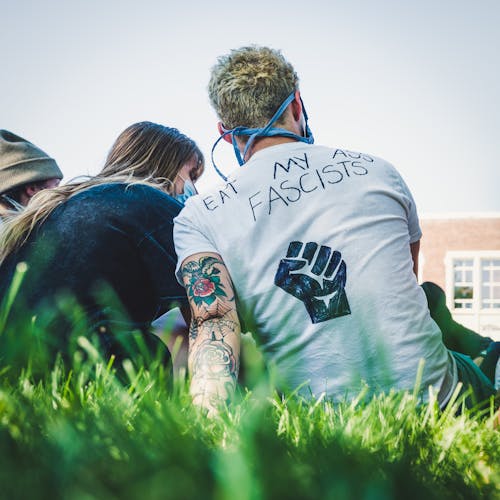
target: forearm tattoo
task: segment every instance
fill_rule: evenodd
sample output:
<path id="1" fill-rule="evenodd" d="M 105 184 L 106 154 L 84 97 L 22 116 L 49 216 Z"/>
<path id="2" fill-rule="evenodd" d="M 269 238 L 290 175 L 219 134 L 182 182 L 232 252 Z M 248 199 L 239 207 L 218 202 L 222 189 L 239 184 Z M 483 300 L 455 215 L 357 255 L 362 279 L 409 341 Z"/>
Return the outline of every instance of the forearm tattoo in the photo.
<path id="1" fill-rule="evenodd" d="M 238 334 L 235 321 L 227 320 L 227 324 L 234 324 L 233 329 L 224 331 L 227 327 L 218 327 L 206 329 L 208 321 L 203 325 L 203 337 L 208 333 L 210 337 L 197 341 L 191 352 L 191 393 L 195 402 L 202 406 L 209 408 L 217 408 L 221 403 L 229 402 L 234 392 L 238 376 L 239 353 L 235 353 L 231 345 L 225 340 L 226 336 Z"/>
<path id="2" fill-rule="evenodd" d="M 217 340 L 213 335 L 211 339 L 207 339 L 199 343 L 196 350 L 193 354 L 192 366 L 193 372 L 202 377 L 207 381 L 222 379 L 236 380 L 237 374 L 236 360 L 230 345 L 224 342 L 224 339 Z"/>
<path id="3" fill-rule="evenodd" d="M 224 263 L 218 258 L 211 256 L 206 256 L 187 262 L 182 269 L 183 278 L 192 310 L 192 319 L 190 329 L 189 365 L 191 374 L 190 391 L 196 404 L 209 409 L 216 409 L 220 404 L 228 401 L 233 395 L 238 377 L 240 329 L 230 282 L 225 273 L 221 273 Z"/>
<path id="4" fill-rule="evenodd" d="M 191 340 L 195 340 L 198 336 L 198 322 L 194 317 L 191 321 L 189 332 L 189 336 Z"/>

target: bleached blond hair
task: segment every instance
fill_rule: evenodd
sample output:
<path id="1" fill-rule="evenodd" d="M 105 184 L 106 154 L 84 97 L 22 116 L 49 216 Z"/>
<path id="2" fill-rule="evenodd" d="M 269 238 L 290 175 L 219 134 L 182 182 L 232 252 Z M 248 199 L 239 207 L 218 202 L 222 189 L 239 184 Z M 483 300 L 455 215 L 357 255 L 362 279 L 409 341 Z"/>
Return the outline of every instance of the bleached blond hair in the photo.
<path id="1" fill-rule="evenodd" d="M 210 100 L 219 118 L 226 129 L 231 129 L 237 126 L 243 126 L 252 128 L 264 126 L 274 114 L 282 103 L 294 90 L 298 89 L 298 77 L 293 67 L 283 56 L 279 50 L 258 46 L 248 46 L 233 50 L 229 54 L 219 57 L 211 72 L 211 76 L 208 88 Z"/>

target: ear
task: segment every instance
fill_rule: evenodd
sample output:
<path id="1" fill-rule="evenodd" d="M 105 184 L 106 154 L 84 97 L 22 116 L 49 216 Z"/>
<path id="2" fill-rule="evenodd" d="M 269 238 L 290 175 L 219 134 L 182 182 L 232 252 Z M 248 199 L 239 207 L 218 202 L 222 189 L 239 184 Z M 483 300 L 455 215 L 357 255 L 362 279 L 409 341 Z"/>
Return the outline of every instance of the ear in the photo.
<path id="1" fill-rule="evenodd" d="M 219 121 L 217 125 L 218 126 L 218 130 L 221 136 L 222 135 L 226 132 L 225 131 L 223 125 L 221 121 Z M 223 137 L 223 138 L 225 141 L 232 144 L 232 135 L 230 134 L 228 134 Z"/>
<path id="2" fill-rule="evenodd" d="M 301 117 L 302 111 L 302 104 L 300 96 L 300 91 L 296 89 L 294 99 L 291 103 L 292 114 L 295 121 L 299 121 Z"/>
<path id="3" fill-rule="evenodd" d="M 37 189 L 35 185 L 26 185 L 24 186 L 23 186 L 19 193 L 19 203 L 24 206 L 27 206 L 30 200 L 34 195 L 37 191 Z"/>
<path id="4" fill-rule="evenodd" d="M 34 196 L 40 189 L 37 185 L 33 184 L 29 184 L 31 185 L 26 185 L 24 188 L 24 192 L 27 197 L 30 198 Z"/>

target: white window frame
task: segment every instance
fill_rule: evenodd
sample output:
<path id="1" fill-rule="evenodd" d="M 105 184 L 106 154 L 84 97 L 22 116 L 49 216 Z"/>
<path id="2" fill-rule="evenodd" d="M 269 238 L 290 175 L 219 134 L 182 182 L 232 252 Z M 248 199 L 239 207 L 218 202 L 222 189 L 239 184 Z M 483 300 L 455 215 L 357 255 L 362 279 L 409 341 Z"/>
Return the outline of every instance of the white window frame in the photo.
<path id="1" fill-rule="evenodd" d="M 500 308 L 482 308 L 482 279 L 481 260 L 500 259 L 500 251 L 447 251 L 445 258 L 445 273 L 446 287 L 447 307 L 454 313 L 458 313 L 466 315 L 478 315 L 476 314 L 500 315 Z M 455 308 L 454 291 L 454 271 L 453 262 L 456 260 L 473 260 L 473 299 L 472 308 Z"/>

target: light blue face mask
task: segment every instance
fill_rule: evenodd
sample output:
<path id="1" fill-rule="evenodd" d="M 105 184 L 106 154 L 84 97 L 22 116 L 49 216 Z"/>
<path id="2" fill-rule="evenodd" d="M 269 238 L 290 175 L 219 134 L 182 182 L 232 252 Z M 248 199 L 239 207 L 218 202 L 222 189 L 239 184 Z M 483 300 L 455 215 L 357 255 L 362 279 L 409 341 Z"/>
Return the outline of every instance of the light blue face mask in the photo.
<path id="1" fill-rule="evenodd" d="M 181 177 L 184 181 L 183 193 L 179 194 L 174 194 L 173 197 L 183 205 L 184 205 L 187 199 L 194 195 L 198 194 L 196 188 L 190 178 L 185 180 Z"/>
<path id="2" fill-rule="evenodd" d="M 266 125 L 265 127 L 259 128 L 248 128 L 239 126 L 229 130 L 223 129 L 223 133 L 214 144 L 211 153 L 212 163 L 216 171 L 223 180 L 227 181 L 228 179 L 217 167 L 214 160 L 214 151 L 219 142 L 227 135 L 231 135 L 233 148 L 240 167 L 245 163 L 244 159 L 256 138 L 265 137 L 272 137 L 279 136 L 292 138 L 305 143 L 310 144 L 314 143 L 313 135 L 308 125 L 308 116 L 303 103 L 302 98 L 300 98 L 305 121 L 305 136 L 300 136 L 282 128 L 273 127 L 273 125 L 281 116 L 290 103 L 295 99 L 295 89 L 285 100 L 280 106 L 276 112 Z M 243 154 L 241 154 L 236 142 L 236 136 L 248 136 L 249 138 L 245 146 Z"/>

